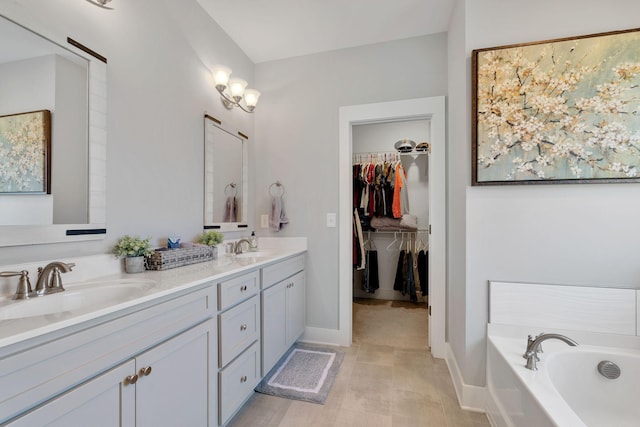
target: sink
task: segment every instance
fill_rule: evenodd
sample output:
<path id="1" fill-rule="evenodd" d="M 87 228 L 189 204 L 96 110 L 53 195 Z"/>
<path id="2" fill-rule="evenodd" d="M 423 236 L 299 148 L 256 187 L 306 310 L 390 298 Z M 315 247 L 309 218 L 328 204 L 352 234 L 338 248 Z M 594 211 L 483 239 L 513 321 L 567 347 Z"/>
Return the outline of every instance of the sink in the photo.
<path id="1" fill-rule="evenodd" d="M 127 301 L 144 295 L 156 285 L 155 281 L 147 279 L 120 279 L 110 281 L 94 282 L 78 285 L 71 285 L 63 292 L 31 298 L 27 300 L 6 300 L 0 304 L 0 321 L 5 320 L 66 313 L 70 313 L 81 310 L 85 312 L 89 309 L 95 309 Z"/>
<path id="2" fill-rule="evenodd" d="M 236 258 L 255 258 L 271 256 L 271 252 L 265 251 L 256 251 L 254 252 L 245 252 L 238 254 L 235 255 Z"/>

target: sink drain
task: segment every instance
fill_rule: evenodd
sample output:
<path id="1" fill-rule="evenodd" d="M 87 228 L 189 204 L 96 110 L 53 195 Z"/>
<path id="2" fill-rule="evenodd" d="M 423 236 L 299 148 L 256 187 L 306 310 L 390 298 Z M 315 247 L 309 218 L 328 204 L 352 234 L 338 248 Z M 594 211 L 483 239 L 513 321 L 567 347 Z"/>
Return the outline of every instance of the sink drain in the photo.
<path id="1" fill-rule="evenodd" d="M 597 367 L 599 373 L 603 376 L 608 379 L 616 379 L 621 375 L 621 371 L 618 365 L 613 362 L 604 360 L 600 362 Z"/>

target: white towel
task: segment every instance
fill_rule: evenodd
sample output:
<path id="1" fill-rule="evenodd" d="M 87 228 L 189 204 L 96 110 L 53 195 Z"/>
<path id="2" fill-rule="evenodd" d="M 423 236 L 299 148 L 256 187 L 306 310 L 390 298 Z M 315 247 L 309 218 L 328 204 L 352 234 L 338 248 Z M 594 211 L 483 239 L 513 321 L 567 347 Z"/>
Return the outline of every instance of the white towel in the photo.
<path id="1" fill-rule="evenodd" d="M 280 231 L 284 225 L 288 223 L 289 219 L 287 218 L 283 200 L 282 196 L 271 196 L 271 208 L 269 222 L 270 228 L 274 231 Z"/>

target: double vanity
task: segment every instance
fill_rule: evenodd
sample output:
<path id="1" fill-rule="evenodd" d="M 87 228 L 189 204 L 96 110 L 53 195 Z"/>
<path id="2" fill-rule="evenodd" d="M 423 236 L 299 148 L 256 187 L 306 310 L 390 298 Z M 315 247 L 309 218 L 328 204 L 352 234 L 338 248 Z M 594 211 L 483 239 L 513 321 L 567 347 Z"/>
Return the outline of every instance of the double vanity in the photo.
<path id="1" fill-rule="evenodd" d="M 137 275 L 110 274 L 76 283 L 65 283 L 66 291 L 21 301 L 10 301 L 10 294 L 0 304 L 0 426 L 54 425 L 59 426 L 84 425 L 156 426 L 165 425 L 211 426 L 225 425 L 252 394 L 254 388 L 305 330 L 305 281 L 304 274 L 306 242 L 293 239 L 293 243 L 236 256 L 221 255 L 217 260 L 164 271 L 148 271 Z M 74 273 L 81 277 L 84 265 L 82 259 L 75 259 Z"/>

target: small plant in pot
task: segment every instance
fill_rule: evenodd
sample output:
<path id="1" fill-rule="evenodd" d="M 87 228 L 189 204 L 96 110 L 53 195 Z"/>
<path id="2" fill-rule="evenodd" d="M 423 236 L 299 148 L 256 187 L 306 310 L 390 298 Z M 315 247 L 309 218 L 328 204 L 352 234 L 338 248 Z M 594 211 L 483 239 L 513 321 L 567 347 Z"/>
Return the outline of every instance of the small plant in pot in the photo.
<path id="1" fill-rule="evenodd" d="M 205 232 L 198 237 L 197 242 L 198 243 L 212 247 L 213 253 L 213 258 L 216 259 L 217 257 L 217 245 L 223 242 L 224 236 L 220 232 L 214 231 Z"/>
<path id="2" fill-rule="evenodd" d="M 145 259 L 151 256 L 155 252 L 150 243 L 150 238 L 142 239 L 137 236 L 132 236 L 126 235 L 119 239 L 112 252 L 117 256 L 125 258 L 125 271 L 128 273 L 139 273 L 145 271 Z"/>

